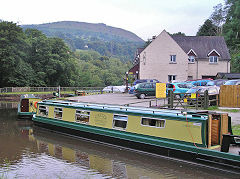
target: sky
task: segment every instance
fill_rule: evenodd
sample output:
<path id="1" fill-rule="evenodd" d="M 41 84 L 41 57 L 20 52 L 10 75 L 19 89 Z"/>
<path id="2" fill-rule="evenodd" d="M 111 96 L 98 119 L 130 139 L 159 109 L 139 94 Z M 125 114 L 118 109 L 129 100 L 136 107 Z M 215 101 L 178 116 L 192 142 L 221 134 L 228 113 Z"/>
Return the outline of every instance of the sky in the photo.
<path id="1" fill-rule="evenodd" d="M 182 32 L 188 35 L 196 35 L 196 33 L 205 20 L 209 18 L 213 11 L 213 7 L 220 3 L 224 3 L 224 0 L 1 0 L 0 5 L 0 19 L 6 21 L 11 21 L 20 25 L 49 23 L 59 21 L 74 21 L 94 23 L 103 23 L 107 25 L 124 29 L 134 33 L 144 40 L 145 40 L 161 33 L 164 29 L 171 33 Z"/>

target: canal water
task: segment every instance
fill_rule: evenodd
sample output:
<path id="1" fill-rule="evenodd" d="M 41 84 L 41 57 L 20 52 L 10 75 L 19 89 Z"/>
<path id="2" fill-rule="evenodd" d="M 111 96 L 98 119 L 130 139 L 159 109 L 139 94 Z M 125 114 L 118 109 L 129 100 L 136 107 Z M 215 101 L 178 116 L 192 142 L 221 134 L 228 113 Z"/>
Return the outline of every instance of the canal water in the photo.
<path id="1" fill-rule="evenodd" d="M 237 175 L 212 169 L 196 166 L 178 161 L 166 159 L 159 157 L 143 154 L 111 147 L 78 138 L 72 136 L 68 136 L 50 131 L 37 127 L 30 121 L 17 119 L 17 109 L 11 109 L 10 105 L 0 110 L 0 179 L 5 178 L 59 178 L 63 179 L 68 178 L 115 178 L 148 179 L 157 179 L 161 178 L 168 179 L 184 179 L 197 178 L 201 179 L 226 178 L 240 178 Z"/>

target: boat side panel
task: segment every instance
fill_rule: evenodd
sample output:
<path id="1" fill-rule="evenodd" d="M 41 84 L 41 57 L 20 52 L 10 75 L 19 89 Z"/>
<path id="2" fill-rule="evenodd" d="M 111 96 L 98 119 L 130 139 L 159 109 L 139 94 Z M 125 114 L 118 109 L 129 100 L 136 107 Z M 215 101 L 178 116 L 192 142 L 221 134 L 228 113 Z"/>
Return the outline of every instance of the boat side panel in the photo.
<path id="1" fill-rule="evenodd" d="M 159 128 L 141 125 L 142 116 L 130 116 L 129 114 L 128 119 L 127 127 L 126 131 L 129 132 L 135 133 L 152 136 L 181 141 L 200 144 L 203 144 L 202 133 L 202 123 L 198 123 L 182 121 L 174 120 L 167 120 L 163 119 L 161 120 L 165 120 L 165 125 L 163 128 Z M 91 111 L 89 125 L 111 129 L 114 127 L 112 125 L 113 121 L 113 113 L 102 112 L 96 111 Z M 63 108 L 63 116 L 62 120 L 70 122 L 75 122 L 75 113 L 76 109 L 68 108 Z M 54 118 L 54 108 L 53 106 L 49 106 L 49 118 Z"/>
<path id="2" fill-rule="evenodd" d="M 162 128 L 153 127 L 144 125 L 141 124 L 141 117 L 139 116 L 129 116 L 128 124 L 127 127 L 127 131 L 129 132 L 152 136 L 165 138 L 182 141 L 193 143 L 203 144 L 202 135 L 202 123 L 198 123 L 182 121 L 168 120 L 163 119 L 161 120 L 165 120 L 165 126 Z"/>
<path id="3" fill-rule="evenodd" d="M 54 119 L 54 108 L 56 107 L 52 106 L 51 107 L 50 105 L 48 110 L 49 110 L 48 114 L 48 118 L 50 118 Z"/>
<path id="4" fill-rule="evenodd" d="M 70 122 L 75 122 L 75 114 L 76 110 L 75 109 L 67 108 L 63 108 L 63 116 L 62 120 Z"/>
<path id="5" fill-rule="evenodd" d="M 37 102 L 41 101 L 41 99 L 35 98 L 29 98 L 29 112 L 33 112 L 36 113 L 36 109 L 34 105 L 36 101 Z"/>
<path id="6" fill-rule="evenodd" d="M 113 115 L 113 113 L 99 112 L 95 111 L 91 111 L 89 125 L 100 127 L 108 128 L 112 129 Z"/>

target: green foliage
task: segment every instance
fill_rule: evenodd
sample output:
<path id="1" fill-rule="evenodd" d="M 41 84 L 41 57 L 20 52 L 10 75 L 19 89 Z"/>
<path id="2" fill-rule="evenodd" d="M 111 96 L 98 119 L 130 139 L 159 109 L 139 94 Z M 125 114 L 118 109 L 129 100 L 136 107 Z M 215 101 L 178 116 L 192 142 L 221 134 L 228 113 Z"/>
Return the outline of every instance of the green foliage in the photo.
<path id="1" fill-rule="evenodd" d="M 114 58 L 110 58 L 103 56 L 102 56 L 98 53 L 94 51 L 89 51 L 77 50 L 74 54 L 78 61 L 79 71 L 80 69 L 81 73 L 79 77 L 79 86 L 98 86 L 117 85 L 121 85 L 123 84 L 123 80 L 125 73 L 129 69 L 131 64 L 126 64 L 121 61 L 121 60 Z"/>
<path id="2" fill-rule="evenodd" d="M 240 73 L 240 0 L 227 0 L 225 9 L 229 10 L 227 12 L 226 21 L 224 25 L 223 26 L 223 34 L 227 43 L 227 44 L 230 49 L 232 59 L 231 62 L 231 71 L 233 72 Z"/>
<path id="3" fill-rule="evenodd" d="M 32 70 L 30 65 L 28 69 L 26 69 L 24 65 L 28 65 L 23 61 L 28 57 L 27 51 L 28 52 L 29 45 L 30 46 L 26 40 L 26 37 L 21 28 L 14 23 L 2 21 L 1 23 L 0 21 L 0 65 L 0 87 L 7 86 L 12 86 L 19 85 L 26 86 L 32 83 L 31 76 L 33 75 Z M 19 80 L 15 79 L 19 77 Z M 29 76 L 25 75 L 28 74 Z"/>
<path id="4" fill-rule="evenodd" d="M 172 35 L 182 36 L 186 36 L 185 33 L 181 32 L 176 32 L 178 33 L 173 33 Z"/>
<path id="5" fill-rule="evenodd" d="M 27 29 L 24 33 L 19 26 L 11 22 L 4 22 L 4 21 L 0 23 L 0 64 L 1 62 L 0 71 L 0 87 L 15 86 L 80 86 L 91 87 L 111 85 L 122 85 L 125 72 L 129 69 L 130 65 L 129 63 L 126 64 L 117 58 L 104 56 L 97 52 L 92 50 L 77 50 L 73 53 L 61 38 L 48 38 L 40 31 L 33 29 Z"/>
<path id="6" fill-rule="evenodd" d="M 240 136 L 240 125 L 234 125 L 236 126 L 232 126 L 233 135 L 237 135 Z"/>
<path id="7" fill-rule="evenodd" d="M 217 28 L 212 22 L 210 19 L 207 19 L 204 23 L 199 29 L 197 33 L 197 36 L 215 36 L 217 33 Z"/>
<path id="8" fill-rule="evenodd" d="M 225 5 L 219 4 L 213 8 L 215 9 L 214 10 L 209 19 L 206 20 L 197 33 L 197 35 L 207 35 L 205 36 L 211 35 L 209 36 L 221 35 L 225 38 L 227 45 L 230 50 L 231 58 L 231 72 L 240 73 L 240 0 L 226 0 Z"/>
<path id="9" fill-rule="evenodd" d="M 226 1 L 226 5 L 228 8 L 228 13 L 226 17 L 226 22 L 223 27 L 223 30 L 224 36 L 228 45 L 232 51 L 237 52 L 239 52 L 240 50 L 240 0 L 228 0 Z"/>
<path id="10" fill-rule="evenodd" d="M 30 25 L 22 26 L 24 29 L 31 28 L 40 30 L 49 37 L 57 37 L 63 39 L 68 45 L 70 49 L 74 51 L 78 49 L 83 50 L 87 50 L 97 51 L 100 55 L 104 56 L 115 57 L 121 59 L 121 61 L 131 61 L 134 57 L 134 53 L 137 47 L 142 46 L 144 42 L 139 37 L 132 33 L 125 30 L 108 26 L 104 24 L 93 24 L 78 22 L 64 21 L 62 22 L 58 22 L 46 24 L 34 25 Z"/>
<path id="11" fill-rule="evenodd" d="M 236 52 L 238 53 L 233 53 L 231 57 L 231 71 L 234 73 L 240 73 L 240 52 Z"/>

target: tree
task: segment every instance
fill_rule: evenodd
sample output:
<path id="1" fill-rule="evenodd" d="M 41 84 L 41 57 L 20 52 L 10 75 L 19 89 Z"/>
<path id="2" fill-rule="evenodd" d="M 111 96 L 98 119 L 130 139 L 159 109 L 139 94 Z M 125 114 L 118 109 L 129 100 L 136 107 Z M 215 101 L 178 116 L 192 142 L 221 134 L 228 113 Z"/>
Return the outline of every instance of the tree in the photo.
<path id="1" fill-rule="evenodd" d="M 207 19 L 204 23 L 199 29 L 196 35 L 199 36 L 213 36 L 217 35 L 217 26 L 214 25 L 210 19 Z"/>
<path id="2" fill-rule="evenodd" d="M 19 81 L 18 79 L 23 79 L 28 73 L 31 77 L 32 76 L 31 72 L 32 70 L 30 66 L 29 71 L 30 72 L 27 72 L 26 68 L 22 69 L 20 68 L 25 67 L 24 58 L 25 60 L 28 56 L 29 43 L 26 41 L 26 37 L 21 28 L 15 24 L 16 23 L 3 21 L 1 22 L 0 23 L 0 65 L 0 87 L 9 86 L 21 86 L 30 85 L 31 83 L 28 79 Z"/>
<path id="3" fill-rule="evenodd" d="M 226 18 L 226 22 L 223 27 L 223 32 L 228 46 L 230 47 L 232 51 L 238 52 L 240 48 L 240 0 L 227 0 L 226 3 L 226 4 L 228 8 L 228 12 Z"/>
<path id="4" fill-rule="evenodd" d="M 185 33 L 181 32 L 176 32 L 178 33 L 174 33 L 171 35 L 176 36 L 174 35 L 181 36 L 186 36 Z"/>
<path id="5" fill-rule="evenodd" d="M 226 20 L 226 16 L 227 14 L 228 8 L 225 8 L 228 6 L 223 6 L 221 3 L 215 6 L 214 7 L 214 12 L 211 14 L 210 19 L 215 26 L 216 26 L 217 30 L 217 35 L 221 35 L 222 33 L 222 27 Z"/>

